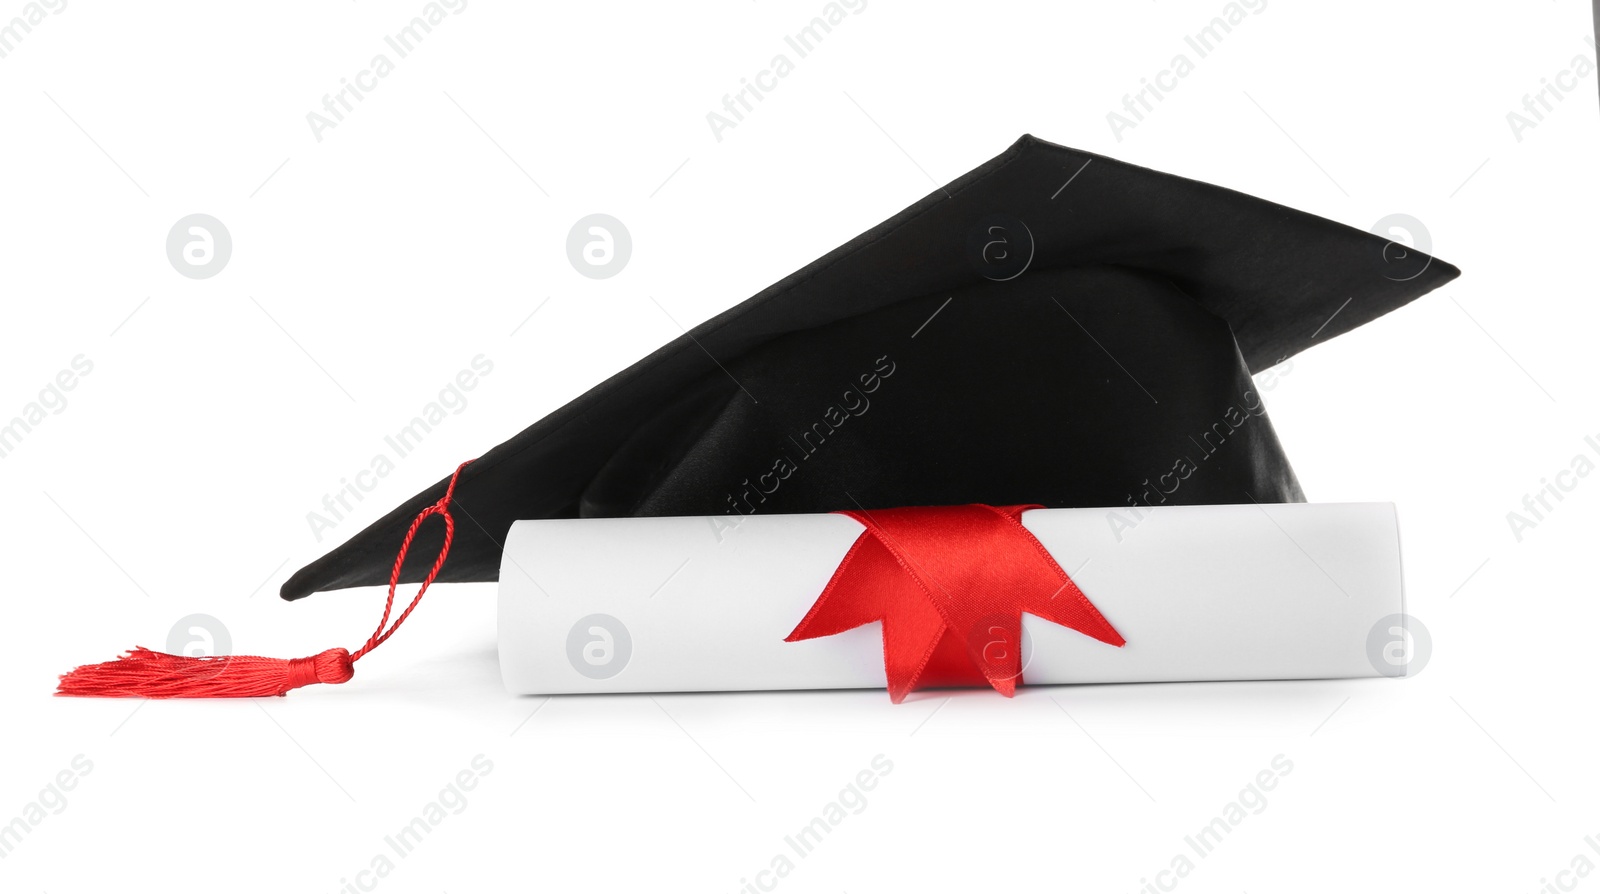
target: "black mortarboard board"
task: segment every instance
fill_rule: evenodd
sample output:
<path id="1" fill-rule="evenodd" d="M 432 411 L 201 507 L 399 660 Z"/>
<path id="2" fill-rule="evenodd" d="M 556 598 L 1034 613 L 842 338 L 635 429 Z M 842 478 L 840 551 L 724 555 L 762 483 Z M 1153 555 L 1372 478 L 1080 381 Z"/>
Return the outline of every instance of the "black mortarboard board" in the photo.
<path id="1" fill-rule="evenodd" d="M 807 512 L 976 503 L 1070 507 L 1301 501 L 1304 495 L 1253 390 L 1252 374 L 1395 309 L 1459 275 L 1456 268 L 1369 233 L 1243 194 L 1023 136 L 1007 151 L 765 290 L 697 327 L 492 449 L 462 471 L 452 507 L 460 519 L 440 581 L 494 581 L 508 527 L 518 519 Z M 281 596 L 294 600 L 321 590 L 388 583 L 397 546 L 420 511 L 444 495 L 448 477 L 398 507 L 284 583 Z M 442 525 L 424 525 L 401 578 L 420 581 L 439 550 Z"/>

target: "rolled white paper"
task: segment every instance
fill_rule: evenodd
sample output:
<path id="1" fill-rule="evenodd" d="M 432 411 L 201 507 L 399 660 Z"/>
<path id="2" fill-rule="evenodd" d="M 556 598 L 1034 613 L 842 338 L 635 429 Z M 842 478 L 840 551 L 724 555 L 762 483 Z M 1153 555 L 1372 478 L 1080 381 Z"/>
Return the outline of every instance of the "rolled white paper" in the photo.
<path id="1" fill-rule="evenodd" d="M 535 520 L 514 523 L 505 545 L 499 584 L 499 653 L 505 686 L 518 694 L 858 688 L 885 686 L 880 624 L 873 623 L 831 637 L 784 642 L 811 607 L 864 527 L 845 515 L 819 514 L 707 518 L 690 517 Z M 1367 644 L 1376 624 L 1403 612 L 1403 589 L 1397 521 L 1393 504 L 1259 504 L 1107 509 L 1028 510 L 1021 520 L 1124 638 L 1120 649 L 1030 615 L 1022 616 L 1024 684 L 1332 678 L 1384 675 Z"/>

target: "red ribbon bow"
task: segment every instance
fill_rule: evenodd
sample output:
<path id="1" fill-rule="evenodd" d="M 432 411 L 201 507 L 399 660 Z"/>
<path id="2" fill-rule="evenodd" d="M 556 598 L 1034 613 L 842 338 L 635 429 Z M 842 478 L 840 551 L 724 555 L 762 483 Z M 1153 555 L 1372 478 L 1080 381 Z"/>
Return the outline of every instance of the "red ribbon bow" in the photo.
<path id="1" fill-rule="evenodd" d="M 886 677 L 892 701 L 899 703 L 917 688 L 988 685 L 1010 698 L 1022 673 L 1021 614 L 1027 612 L 1120 648 L 1125 641 L 1020 521 L 1021 514 L 1035 505 L 998 506 L 976 505 L 841 512 L 866 526 L 810 610 L 786 640 L 791 642 L 836 634 L 875 621 L 881 621 Z"/>

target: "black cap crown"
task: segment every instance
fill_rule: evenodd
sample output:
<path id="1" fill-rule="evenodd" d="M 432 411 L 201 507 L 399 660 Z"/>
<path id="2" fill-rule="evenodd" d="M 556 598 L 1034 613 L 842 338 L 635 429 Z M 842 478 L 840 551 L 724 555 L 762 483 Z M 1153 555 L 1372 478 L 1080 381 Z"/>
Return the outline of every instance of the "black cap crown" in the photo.
<path id="1" fill-rule="evenodd" d="M 1253 388 L 1251 374 L 1393 310 L 1459 275 L 1454 267 L 1362 231 L 1213 185 L 1168 175 L 1025 136 L 1002 154 L 758 294 L 690 331 L 489 451 L 463 472 L 451 507 L 460 520 L 441 581 L 495 580 L 506 531 L 518 519 L 647 515 L 726 516 L 971 503 L 1112 506 L 1298 501 L 1305 499 Z M 416 514 L 443 494 L 448 478 L 414 497 L 293 577 L 281 589 L 286 600 L 329 589 L 387 583 L 397 545 Z M 432 563 L 443 534 L 424 525 L 402 577 L 418 581 Z"/>

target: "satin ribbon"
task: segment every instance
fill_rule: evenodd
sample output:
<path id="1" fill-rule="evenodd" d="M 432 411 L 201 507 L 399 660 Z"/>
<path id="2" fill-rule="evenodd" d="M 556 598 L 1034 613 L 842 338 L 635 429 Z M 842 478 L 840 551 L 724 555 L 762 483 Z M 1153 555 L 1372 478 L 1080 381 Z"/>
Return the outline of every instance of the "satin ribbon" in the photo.
<path id="1" fill-rule="evenodd" d="M 975 505 L 840 512 L 865 526 L 811 609 L 785 641 L 791 642 L 832 635 L 881 620 L 885 671 L 891 699 L 897 704 L 916 688 L 988 685 L 1010 698 L 1022 674 L 1021 615 L 1024 611 L 1120 648 L 1125 641 L 1021 522 L 1021 514 L 1035 505 L 1001 506 Z"/>

